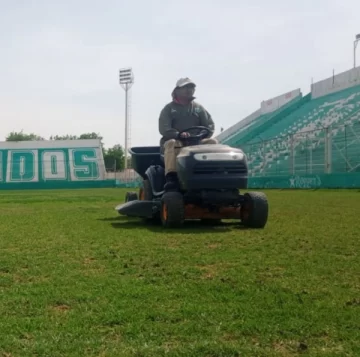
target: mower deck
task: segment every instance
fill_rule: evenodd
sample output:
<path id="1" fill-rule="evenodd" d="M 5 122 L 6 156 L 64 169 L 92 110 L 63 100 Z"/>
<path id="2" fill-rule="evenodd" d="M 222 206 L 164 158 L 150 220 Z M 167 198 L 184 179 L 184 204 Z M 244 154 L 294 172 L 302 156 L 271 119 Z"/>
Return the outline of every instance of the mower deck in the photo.
<path id="1" fill-rule="evenodd" d="M 125 215 L 131 217 L 138 217 L 149 218 L 153 217 L 155 213 L 161 209 L 161 203 L 162 202 L 158 201 L 133 200 L 119 205 L 114 208 L 120 214 Z"/>
<path id="2" fill-rule="evenodd" d="M 230 206 L 221 207 L 217 210 L 210 210 L 206 207 L 202 207 L 192 204 L 187 204 L 184 206 L 185 214 L 185 220 L 206 219 L 216 220 L 227 219 L 239 219 L 240 215 L 240 207 L 228 207 Z M 114 208 L 119 214 L 124 215 L 131 217 L 151 218 L 155 215 L 160 212 L 161 208 L 161 201 L 155 201 L 133 200 L 119 205 Z"/>

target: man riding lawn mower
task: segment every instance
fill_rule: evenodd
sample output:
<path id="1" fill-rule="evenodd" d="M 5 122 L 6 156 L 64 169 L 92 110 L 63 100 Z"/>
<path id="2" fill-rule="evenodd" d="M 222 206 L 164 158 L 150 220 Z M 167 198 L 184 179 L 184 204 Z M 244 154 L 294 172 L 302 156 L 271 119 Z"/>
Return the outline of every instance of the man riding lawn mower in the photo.
<path id="1" fill-rule="evenodd" d="M 130 149 L 134 169 L 143 179 L 138 198 L 137 192 L 127 192 L 126 202 L 115 207 L 120 214 L 154 220 L 161 220 L 164 227 L 179 227 L 187 220 L 200 219 L 206 221 L 219 221 L 223 219 L 237 219 L 245 226 L 252 228 L 264 228 L 268 218 L 268 204 L 265 194 L 258 192 L 248 192 L 240 195 L 239 190 L 247 189 L 248 175 L 248 169 L 246 157 L 242 150 L 219 144 L 212 136 L 214 132 L 214 123 L 210 115 L 204 107 L 194 101 L 195 84 L 189 78 L 179 79 L 172 93 L 172 102 L 166 105 L 160 113 L 159 124 L 159 131 L 162 136 L 160 146 L 150 147 L 135 147 Z"/>

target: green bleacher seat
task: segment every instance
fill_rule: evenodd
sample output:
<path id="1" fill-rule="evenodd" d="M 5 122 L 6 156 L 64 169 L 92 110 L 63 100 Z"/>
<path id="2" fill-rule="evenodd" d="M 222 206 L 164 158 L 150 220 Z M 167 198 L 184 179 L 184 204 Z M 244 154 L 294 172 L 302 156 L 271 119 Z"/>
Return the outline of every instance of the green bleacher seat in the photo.
<path id="1" fill-rule="evenodd" d="M 248 156 L 250 171 L 250 176 L 289 174 L 324 173 L 326 169 L 326 130 L 330 131 L 331 143 L 331 164 L 332 172 L 360 171 L 360 86 L 356 86 L 334 93 L 314 99 L 309 95 L 290 103 L 275 113 L 267 114 L 256 119 L 255 123 L 231 138 L 226 144 L 242 148 Z M 293 149 L 294 158 L 291 154 Z"/>

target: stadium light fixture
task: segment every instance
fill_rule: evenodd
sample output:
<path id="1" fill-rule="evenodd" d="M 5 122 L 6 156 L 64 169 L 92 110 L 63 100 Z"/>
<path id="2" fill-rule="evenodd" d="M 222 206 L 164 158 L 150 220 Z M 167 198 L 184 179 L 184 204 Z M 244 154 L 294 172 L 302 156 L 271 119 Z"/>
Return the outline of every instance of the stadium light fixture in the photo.
<path id="1" fill-rule="evenodd" d="M 357 34 L 355 38 L 354 45 L 354 68 L 356 68 L 356 51 L 358 43 L 360 40 L 360 34 Z"/>
<path id="2" fill-rule="evenodd" d="M 125 154 L 124 152 L 125 157 L 124 168 L 127 169 L 128 163 L 127 157 L 128 153 L 129 133 L 130 122 L 129 107 L 129 98 L 128 93 L 134 82 L 134 77 L 133 73 L 132 68 L 124 68 L 119 70 L 119 82 L 122 87 L 125 91 Z"/>

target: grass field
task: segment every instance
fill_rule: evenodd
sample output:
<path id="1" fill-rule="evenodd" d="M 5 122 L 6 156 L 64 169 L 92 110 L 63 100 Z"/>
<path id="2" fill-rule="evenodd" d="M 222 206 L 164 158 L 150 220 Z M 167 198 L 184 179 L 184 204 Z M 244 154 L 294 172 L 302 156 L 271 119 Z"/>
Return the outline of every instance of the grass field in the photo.
<path id="1" fill-rule="evenodd" d="M 118 189 L 97 190 L 1 192 L 0 197 L 0 357 L 55 356 L 184 356 L 188 357 L 253 356 L 360 356 L 360 191 L 268 191 L 270 210 L 269 222 L 265 230 L 245 230 L 232 223 L 216 227 L 205 227 L 193 222 L 181 230 L 167 231 L 155 226 L 145 226 L 142 222 L 119 217 L 113 207 L 124 200 L 125 191 Z"/>

